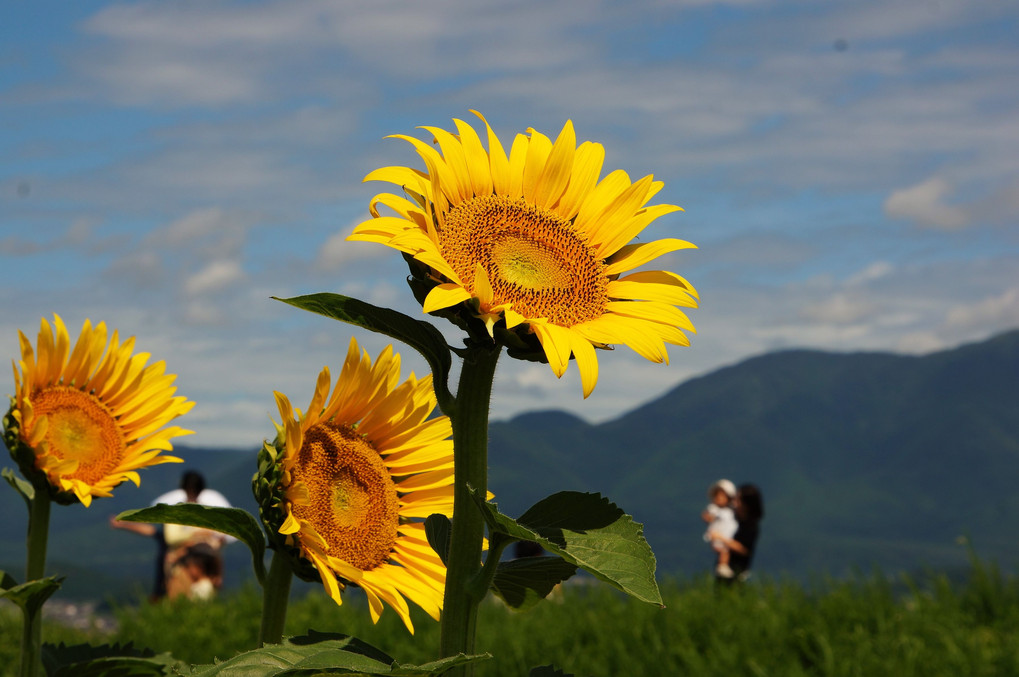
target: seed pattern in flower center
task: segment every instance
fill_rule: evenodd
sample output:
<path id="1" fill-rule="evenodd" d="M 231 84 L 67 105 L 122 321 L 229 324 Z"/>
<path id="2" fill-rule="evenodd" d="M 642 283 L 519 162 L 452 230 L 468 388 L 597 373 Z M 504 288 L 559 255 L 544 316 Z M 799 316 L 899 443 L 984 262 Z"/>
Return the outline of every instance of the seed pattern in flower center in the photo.
<path id="1" fill-rule="evenodd" d="M 309 494 L 308 505 L 295 504 L 292 509 L 296 518 L 308 521 L 328 545 L 328 554 L 365 571 L 373 569 L 387 561 L 397 536 L 399 500 L 395 484 L 377 451 L 362 437 L 348 427 L 325 423 L 314 426 L 307 431 L 293 471 L 293 482 L 304 482 Z"/>
<path id="2" fill-rule="evenodd" d="M 489 275 L 496 304 L 511 303 L 514 310 L 527 318 L 546 318 L 554 324 L 569 327 L 601 316 L 608 300 L 606 291 L 608 282 L 603 262 L 596 257 L 585 236 L 554 212 L 502 196 L 491 195 L 472 198 L 458 205 L 446 214 L 444 228 L 439 232 L 440 252 L 473 295 L 474 268 L 479 262 Z"/>
<path id="3" fill-rule="evenodd" d="M 36 420 L 44 416 L 48 419 L 45 440 L 50 454 L 60 459 L 78 461 L 78 468 L 65 476 L 93 485 L 114 470 L 124 457 L 126 445 L 121 429 L 107 408 L 95 396 L 77 389 L 65 386 L 51 386 L 40 391 L 32 400 Z M 24 432 L 26 439 L 32 435 L 30 428 Z"/>

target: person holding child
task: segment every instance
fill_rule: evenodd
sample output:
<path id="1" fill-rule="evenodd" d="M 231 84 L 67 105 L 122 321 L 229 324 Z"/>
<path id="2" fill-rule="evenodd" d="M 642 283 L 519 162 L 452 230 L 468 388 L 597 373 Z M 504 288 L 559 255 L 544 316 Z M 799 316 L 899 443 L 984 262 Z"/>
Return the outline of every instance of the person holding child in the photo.
<path id="1" fill-rule="evenodd" d="M 709 537 L 712 542 L 716 541 L 728 551 L 728 563 L 732 576 L 728 577 L 717 575 L 715 579 L 726 584 L 735 580 L 742 581 L 748 579 L 759 535 L 759 524 L 764 516 L 763 496 L 759 488 L 753 484 L 743 484 L 736 491 L 731 506 L 736 518 L 737 528 L 733 536 L 727 536 L 720 532 L 709 530 Z"/>
<path id="2" fill-rule="evenodd" d="M 730 550 L 725 544 L 725 540 L 731 539 L 735 536 L 738 526 L 734 511 L 731 504 L 736 496 L 736 487 L 730 480 L 722 479 L 713 483 L 709 488 L 708 493 L 709 503 L 702 513 L 702 518 L 707 524 L 704 537 L 716 554 L 715 575 L 721 578 L 732 578 L 734 573 L 730 566 Z"/>

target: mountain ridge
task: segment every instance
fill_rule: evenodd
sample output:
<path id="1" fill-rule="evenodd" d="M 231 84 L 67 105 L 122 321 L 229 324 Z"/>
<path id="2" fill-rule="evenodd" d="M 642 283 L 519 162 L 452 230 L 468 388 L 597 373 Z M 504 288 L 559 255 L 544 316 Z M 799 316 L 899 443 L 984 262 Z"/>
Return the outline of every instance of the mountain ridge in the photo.
<path id="1" fill-rule="evenodd" d="M 755 568 L 762 573 L 803 578 L 822 573 L 840 575 L 873 565 L 888 571 L 965 566 L 967 552 L 956 541 L 966 534 L 977 553 L 1010 567 L 1019 562 L 1019 547 L 1008 535 L 1019 531 L 1019 495 L 1012 486 L 1019 473 L 1019 329 L 979 342 L 921 356 L 876 352 L 835 353 L 801 348 L 763 354 L 691 379 L 612 420 L 593 424 L 564 411 L 542 410 L 491 423 L 489 433 L 490 487 L 504 512 L 516 516 L 545 495 L 562 490 L 595 491 L 610 498 L 643 525 L 663 575 L 706 573 L 711 556 L 701 539 L 700 513 L 708 484 L 722 476 L 761 486 L 767 509 Z M 154 550 L 148 540 L 109 528 L 107 516 L 144 504 L 176 485 L 182 469 L 196 468 L 237 507 L 256 512 L 250 488 L 257 450 L 214 450 L 178 445 L 175 452 L 187 462 L 144 469 L 140 489 L 126 484 L 88 509 L 76 505 L 53 510 L 49 573 L 75 568 L 67 583 L 74 594 L 89 590 L 88 570 L 104 581 L 119 580 L 126 586 L 147 586 Z M 24 503 L 10 490 L 0 496 L 0 569 L 18 572 L 24 552 Z M 242 547 L 227 550 L 232 582 L 250 578 L 250 559 Z"/>

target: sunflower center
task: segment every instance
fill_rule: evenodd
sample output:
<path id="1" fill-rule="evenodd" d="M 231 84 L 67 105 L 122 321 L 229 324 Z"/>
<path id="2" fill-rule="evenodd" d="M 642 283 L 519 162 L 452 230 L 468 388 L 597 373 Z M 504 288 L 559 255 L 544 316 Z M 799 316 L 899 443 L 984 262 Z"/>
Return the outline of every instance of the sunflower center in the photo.
<path id="1" fill-rule="evenodd" d="M 124 457 L 126 442 L 116 420 L 97 397 L 74 388 L 63 386 L 53 386 L 40 391 L 32 401 L 36 417 L 44 416 L 49 420 L 45 438 L 50 454 L 60 459 L 78 461 L 77 470 L 66 476 L 93 485 L 114 470 Z"/>
<path id="2" fill-rule="evenodd" d="M 399 501 L 396 486 L 380 455 L 364 438 L 346 426 L 324 423 L 315 425 L 307 431 L 293 471 L 294 481 L 302 481 L 308 488 L 309 504 L 292 506 L 295 517 L 309 522 L 329 546 L 328 553 L 364 571 L 371 570 L 387 561 L 397 536 Z"/>
<path id="3" fill-rule="evenodd" d="M 511 303 L 514 310 L 527 318 L 543 317 L 560 326 L 572 326 L 601 316 L 608 300 L 606 291 L 608 282 L 603 263 L 588 244 L 585 235 L 577 231 L 570 222 L 549 210 L 502 196 L 491 195 L 473 198 L 458 205 L 446 214 L 445 226 L 439 233 L 440 251 L 473 295 L 474 268 L 480 263 L 489 276 L 496 304 Z"/>

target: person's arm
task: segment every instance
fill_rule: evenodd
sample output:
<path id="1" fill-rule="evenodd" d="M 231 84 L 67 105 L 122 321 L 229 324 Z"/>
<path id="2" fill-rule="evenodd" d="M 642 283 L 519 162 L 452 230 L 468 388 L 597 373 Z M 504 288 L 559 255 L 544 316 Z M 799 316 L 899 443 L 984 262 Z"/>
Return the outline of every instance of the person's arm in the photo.
<path id="1" fill-rule="evenodd" d="M 111 515 L 109 522 L 111 527 L 130 531 L 145 536 L 150 537 L 154 536 L 156 532 L 156 528 L 153 524 L 149 523 L 122 521 Z"/>
<path id="2" fill-rule="evenodd" d="M 709 532 L 709 539 L 720 541 L 728 549 L 732 552 L 742 555 L 747 555 L 749 552 L 748 548 L 742 543 L 734 538 L 726 538 L 716 531 Z"/>

